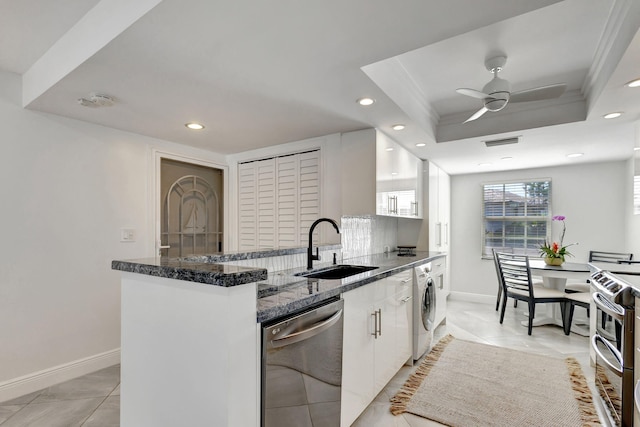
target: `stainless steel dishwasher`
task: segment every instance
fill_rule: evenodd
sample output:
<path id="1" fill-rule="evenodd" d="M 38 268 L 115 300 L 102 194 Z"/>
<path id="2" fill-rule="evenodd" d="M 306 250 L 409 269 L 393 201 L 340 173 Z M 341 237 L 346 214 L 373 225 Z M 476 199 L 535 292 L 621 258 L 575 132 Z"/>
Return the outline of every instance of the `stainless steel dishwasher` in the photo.
<path id="1" fill-rule="evenodd" d="M 342 372 L 343 300 L 333 299 L 329 301 L 286 318 L 277 319 L 262 326 L 262 407 L 261 426 L 268 427 L 340 426 L 340 409 Z"/>

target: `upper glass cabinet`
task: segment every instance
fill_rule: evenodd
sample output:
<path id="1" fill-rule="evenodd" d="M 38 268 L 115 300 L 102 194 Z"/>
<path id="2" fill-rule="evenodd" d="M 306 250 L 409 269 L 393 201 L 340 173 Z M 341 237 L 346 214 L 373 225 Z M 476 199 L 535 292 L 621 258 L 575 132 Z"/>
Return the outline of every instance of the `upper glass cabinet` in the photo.
<path id="1" fill-rule="evenodd" d="M 380 215 L 413 218 L 422 218 L 423 207 L 422 200 L 421 160 L 397 143 L 382 133 L 378 131 L 376 136 L 376 214 Z"/>

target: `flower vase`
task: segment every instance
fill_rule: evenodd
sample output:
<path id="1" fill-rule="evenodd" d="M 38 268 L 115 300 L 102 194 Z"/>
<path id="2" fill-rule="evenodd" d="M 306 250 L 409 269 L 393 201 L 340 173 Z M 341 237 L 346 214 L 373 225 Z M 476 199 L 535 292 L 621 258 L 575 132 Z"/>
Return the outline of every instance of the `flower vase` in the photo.
<path id="1" fill-rule="evenodd" d="M 547 265 L 554 266 L 560 266 L 564 263 L 564 259 L 560 257 L 545 257 L 544 260 Z"/>

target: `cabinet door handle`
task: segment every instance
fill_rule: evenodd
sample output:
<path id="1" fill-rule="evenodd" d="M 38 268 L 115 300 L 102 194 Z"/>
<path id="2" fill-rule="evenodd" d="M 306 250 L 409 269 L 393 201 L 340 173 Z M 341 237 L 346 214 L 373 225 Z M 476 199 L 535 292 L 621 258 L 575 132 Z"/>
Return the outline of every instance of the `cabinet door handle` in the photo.
<path id="1" fill-rule="evenodd" d="M 374 317 L 373 322 L 374 329 L 373 333 L 370 334 L 373 335 L 376 340 L 377 338 L 377 311 L 375 311 L 370 315 Z"/>
<path id="2" fill-rule="evenodd" d="M 436 244 L 437 246 L 441 246 L 442 244 L 442 225 L 439 221 L 437 224 L 436 222 Z"/>
<path id="3" fill-rule="evenodd" d="M 448 243 L 449 226 L 449 225 L 450 224 L 446 223 L 444 224 L 445 228 L 444 235 L 445 244 L 448 245 L 449 241 Z"/>
<path id="4" fill-rule="evenodd" d="M 398 210 L 397 205 L 397 196 L 388 196 L 388 200 L 387 204 L 388 204 L 387 208 L 389 214 L 397 214 Z"/>
<path id="5" fill-rule="evenodd" d="M 409 297 L 406 297 L 402 299 L 401 300 L 402 303 L 405 303 L 412 299 L 412 296 L 407 296 Z"/>
<path id="6" fill-rule="evenodd" d="M 378 338 L 377 337 L 381 335 L 381 309 L 379 309 L 374 311 L 371 315 L 374 316 L 374 332 L 370 335 L 373 335 L 376 340 Z"/>
<path id="7" fill-rule="evenodd" d="M 402 280 L 401 283 L 405 284 L 412 280 L 411 278 L 407 278 L 409 279 Z"/>

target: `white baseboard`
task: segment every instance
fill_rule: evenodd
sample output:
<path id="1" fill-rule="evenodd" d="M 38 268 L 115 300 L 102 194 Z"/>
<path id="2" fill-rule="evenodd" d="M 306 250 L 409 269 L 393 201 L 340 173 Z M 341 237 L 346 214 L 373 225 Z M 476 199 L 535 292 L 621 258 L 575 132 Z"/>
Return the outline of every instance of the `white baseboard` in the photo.
<path id="1" fill-rule="evenodd" d="M 453 300 L 471 302 L 487 304 L 495 304 L 496 300 L 496 295 L 476 294 L 472 293 L 460 292 L 451 291 L 448 297 L 449 299 Z"/>
<path id="2" fill-rule="evenodd" d="M 116 349 L 47 369 L 29 374 L 0 383 L 0 402 L 4 402 L 51 386 L 95 371 L 120 363 L 120 348 Z"/>

